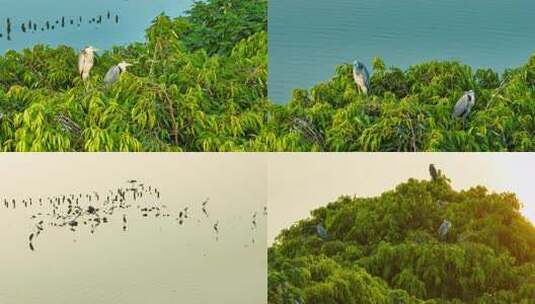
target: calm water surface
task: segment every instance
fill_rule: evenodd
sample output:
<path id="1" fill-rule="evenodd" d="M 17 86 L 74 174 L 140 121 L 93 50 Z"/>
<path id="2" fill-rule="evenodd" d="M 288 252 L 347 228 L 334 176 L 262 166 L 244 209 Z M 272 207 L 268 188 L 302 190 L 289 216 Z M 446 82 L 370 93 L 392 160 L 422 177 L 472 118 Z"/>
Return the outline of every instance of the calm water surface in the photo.
<path id="1" fill-rule="evenodd" d="M 29 0 L 0 0 L 0 32 L 3 36 L 0 40 L 0 55 L 9 49 L 19 50 L 26 47 L 30 47 L 37 43 L 41 43 L 53 45 L 64 44 L 78 48 L 88 45 L 92 45 L 99 48 L 108 48 L 114 45 L 123 45 L 135 41 L 144 41 L 145 30 L 156 16 L 163 12 L 170 16 L 177 16 L 182 14 L 191 7 L 193 0 L 93 0 L 89 1 L 81 0 L 47 0 L 43 1 Z M 30 20 L 38 25 L 37 31 L 22 30 L 22 23 L 28 24 Z M 11 20 L 12 26 L 11 40 L 7 39 L 7 17 Z M 65 26 L 61 27 L 61 17 L 65 17 Z M 101 22 L 97 22 L 99 16 L 103 16 Z M 48 20 L 50 28 L 45 27 Z M 92 18 L 96 18 L 95 22 L 90 22 Z M 71 26 L 70 22 L 71 18 L 74 22 Z M 81 15 L 82 23 L 78 22 Z M 116 14 L 119 19 L 117 24 L 116 18 Z M 110 12 L 110 18 L 106 15 Z M 57 19 L 59 23 L 55 23 Z"/>
<path id="2" fill-rule="evenodd" d="M 0 244 L 0 304 L 61 304 L 65 303 L 138 304 L 147 303 L 168 304 L 182 303 L 195 304 L 218 303 L 259 304 L 266 303 L 267 286 L 266 235 L 267 220 L 262 211 L 266 203 L 266 177 L 264 156 L 244 155 L 213 156 L 209 155 L 177 154 L 27 154 L 22 155 L 1 155 L 0 162 L 2 172 L 11 177 L 0 185 Z M 102 193 L 117 186 L 125 186 L 127 180 L 133 178 L 160 187 L 161 201 L 174 214 L 186 206 L 190 207 L 190 218 L 182 227 L 171 218 L 142 217 L 135 206 L 127 211 L 122 210 L 111 216 L 108 224 L 102 224 L 92 235 L 82 225 L 76 233 L 68 229 L 45 226 L 44 231 L 35 241 L 35 252 L 29 249 L 28 236 L 35 228 L 30 218 L 38 209 L 35 203 L 32 207 L 5 208 L 2 200 L 7 197 L 20 199 L 60 194 L 96 191 Z M 201 201 L 210 197 L 207 207 L 209 216 L 202 214 Z M 212 225 L 219 221 L 220 239 L 216 240 Z M 251 219 L 254 212 L 258 212 L 256 230 L 252 230 Z M 123 232 L 122 213 L 128 215 L 128 229 Z M 134 204 L 153 203 L 148 197 Z"/>
<path id="3" fill-rule="evenodd" d="M 405 68 L 412 64 L 435 59 L 456 59 L 475 67 L 491 67 L 498 70 L 523 64 L 535 49 L 535 2 L 528 0 L 451 0 L 447 1 L 431 0 L 408 0 L 404 1 L 384 0 L 270 0 L 269 5 L 269 51 L 270 65 L 269 93 L 274 102 L 283 103 L 288 102 L 293 88 L 307 88 L 332 77 L 336 65 L 359 58 L 370 66 L 373 56 L 381 56 L 387 64 Z"/>

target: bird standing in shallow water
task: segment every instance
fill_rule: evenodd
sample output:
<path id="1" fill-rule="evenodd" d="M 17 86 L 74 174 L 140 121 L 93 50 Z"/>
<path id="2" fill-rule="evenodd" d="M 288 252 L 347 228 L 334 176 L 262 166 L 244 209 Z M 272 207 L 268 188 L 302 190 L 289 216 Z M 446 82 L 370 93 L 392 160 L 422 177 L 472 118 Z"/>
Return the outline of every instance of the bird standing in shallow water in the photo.
<path id="1" fill-rule="evenodd" d="M 358 88 L 364 95 L 368 95 L 369 89 L 369 73 L 365 65 L 356 59 L 353 64 L 353 77 L 354 81 Z"/>
<path id="2" fill-rule="evenodd" d="M 119 80 L 121 74 L 125 72 L 127 67 L 132 65 L 128 63 L 127 64 L 124 60 L 117 65 L 114 66 L 109 69 L 105 76 L 104 81 L 108 86 L 113 84 Z"/>
<path id="3" fill-rule="evenodd" d="M 95 52 L 99 50 L 91 46 L 87 46 L 89 47 L 84 48 L 80 54 L 79 53 L 78 68 L 79 74 L 82 79 L 84 81 L 88 79 L 90 75 L 90 72 L 94 64 L 94 58 Z"/>
<path id="4" fill-rule="evenodd" d="M 217 221 L 213 226 L 213 230 L 215 231 L 216 237 L 216 241 L 220 240 L 219 239 L 219 221 Z"/>
<path id="5" fill-rule="evenodd" d="M 208 213 L 206 209 L 207 204 L 209 199 L 205 199 L 207 200 L 203 201 L 202 206 L 202 212 L 206 215 L 204 216 L 208 217 Z"/>
<path id="6" fill-rule="evenodd" d="M 452 114 L 452 118 L 462 118 L 464 122 L 467 117 L 471 111 L 472 108 L 475 104 L 475 92 L 472 90 L 465 92 L 461 98 L 459 99 L 454 107 Z"/>

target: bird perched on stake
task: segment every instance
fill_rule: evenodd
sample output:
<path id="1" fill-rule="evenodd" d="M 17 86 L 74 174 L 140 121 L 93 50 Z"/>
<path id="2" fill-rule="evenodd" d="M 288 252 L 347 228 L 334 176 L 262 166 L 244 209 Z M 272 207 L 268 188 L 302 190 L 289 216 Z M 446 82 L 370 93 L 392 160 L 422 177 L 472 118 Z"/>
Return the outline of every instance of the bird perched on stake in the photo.
<path id="1" fill-rule="evenodd" d="M 128 63 L 127 64 L 124 60 L 117 65 L 114 66 L 109 69 L 105 76 L 104 81 L 108 86 L 112 85 L 113 84 L 119 80 L 121 74 L 125 72 L 127 67 L 133 65 Z"/>
<path id="2" fill-rule="evenodd" d="M 369 89 L 369 73 L 365 65 L 356 59 L 353 63 L 353 77 L 354 81 L 357 86 L 357 87 L 364 95 L 368 95 Z"/>
<path id="3" fill-rule="evenodd" d="M 90 76 L 90 72 L 94 64 L 94 55 L 99 50 L 91 46 L 87 46 L 89 47 L 84 48 L 79 55 L 78 66 L 78 68 L 79 74 L 83 81 L 87 80 Z"/>
<path id="4" fill-rule="evenodd" d="M 462 118 L 464 121 L 469 114 L 472 108 L 475 104 L 475 92 L 472 90 L 465 92 L 463 96 L 459 99 L 454 107 L 452 114 L 452 118 Z"/>

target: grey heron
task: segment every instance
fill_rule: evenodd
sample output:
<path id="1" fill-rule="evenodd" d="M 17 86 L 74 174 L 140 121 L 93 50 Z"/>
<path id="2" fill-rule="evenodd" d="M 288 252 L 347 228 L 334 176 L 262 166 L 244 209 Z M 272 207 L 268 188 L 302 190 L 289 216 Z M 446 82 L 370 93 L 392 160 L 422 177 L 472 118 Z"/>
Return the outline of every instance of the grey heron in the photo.
<path id="1" fill-rule="evenodd" d="M 365 65 L 356 59 L 353 63 L 353 78 L 355 83 L 360 90 L 364 95 L 367 95 L 369 90 L 369 73 Z"/>
<path id="2" fill-rule="evenodd" d="M 127 67 L 132 65 L 123 61 L 118 64 L 114 66 L 109 69 L 105 76 L 104 81 L 108 86 L 113 84 L 119 80 L 121 74 L 125 72 Z"/>
<path id="3" fill-rule="evenodd" d="M 459 99 L 454 107 L 452 114 L 452 118 L 462 118 L 464 121 L 469 114 L 472 108 L 475 104 L 475 92 L 472 90 L 465 92 L 461 98 Z"/>
<path id="4" fill-rule="evenodd" d="M 444 219 L 444 220 L 440 226 L 438 230 L 439 237 L 442 239 L 444 239 L 448 233 L 452 225 L 448 220 Z"/>
<path id="5" fill-rule="evenodd" d="M 89 47 L 84 48 L 79 55 L 78 64 L 78 69 L 80 76 L 84 81 L 88 79 L 90 75 L 90 72 L 94 64 L 94 55 L 99 50 L 91 46 L 87 46 Z"/>
<path id="6" fill-rule="evenodd" d="M 430 164 L 429 167 L 429 172 L 431 176 L 432 180 L 433 181 L 437 180 L 439 176 L 439 172 L 438 171 L 434 165 L 435 164 Z"/>
<path id="7" fill-rule="evenodd" d="M 319 236 L 323 239 L 327 239 L 328 237 L 328 233 L 324 226 L 321 223 L 316 225 L 316 231 Z"/>

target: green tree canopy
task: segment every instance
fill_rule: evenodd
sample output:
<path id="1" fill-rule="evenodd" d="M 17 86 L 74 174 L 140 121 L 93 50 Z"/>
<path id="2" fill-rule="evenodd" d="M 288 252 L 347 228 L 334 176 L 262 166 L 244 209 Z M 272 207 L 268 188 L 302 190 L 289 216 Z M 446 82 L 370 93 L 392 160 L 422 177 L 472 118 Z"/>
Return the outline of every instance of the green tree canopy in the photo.
<path id="1" fill-rule="evenodd" d="M 310 218 L 299 221 L 291 227 L 282 231 L 268 252 L 269 266 L 269 304 L 293 303 L 511 303 L 535 303 L 535 227 L 520 212 L 521 204 L 513 193 L 492 193 L 481 186 L 462 191 L 453 190 L 448 179 L 442 175 L 434 181 L 423 181 L 412 179 L 377 197 L 365 198 L 343 196 L 324 207 L 312 211 Z M 453 224 L 445 239 L 440 239 L 437 230 L 444 219 L 448 219 Z M 328 230 L 329 238 L 324 240 L 318 236 L 315 227 L 321 222 Z"/>
<path id="2" fill-rule="evenodd" d="M 387 68 L 381 59 L 375 58 L 373 65 L 374 72 L 370 80 L 371 95 L 367 96 L 359 94 L 352 78 L 351 64 L 339 65 L 333 78 L 308 90 L 296 89 L 288 106 L 291 115 L 305 118 L 312 129 L 323 136 L 321 140 L 307 139 L 306 133 L 302 137 L 303 150 L 346 151 L 531 151 L 535 150 L 535 80 L 535 54 L 520 68 L 506 70 L 502 76 L 490 69 L 480 69 L 473 71 L 471 67 L 458 62 L 436 61 L 413 65 L 405 71 L 395 67 Z M 453 108 L 458 99 L 468 90 L 474 90 L 476 94 L 476 103 L 465 123 L 451 118 Z"/>
<path id="3" fill-rule="evenodd" d="M 77 69 L 77 51 L 67 46 L 54 48 L 38 45 L 20 52 L 10 51 L 0 58 L 0 146 L 3 151 L 214 151 L 241 150 L 262 127 L 269 104 L 267 100 L 267 42 L 266 27 L 267 5 L 265 0 L 240 0 L 226 1 L 210 0 L 195 3 L 187 15 L 172 19 L 163 15 L 157 17 L 146 33 L 147 41 L 114 48 L 98 56 L 89 81 L 85 84 L 79 79 Z M 102 79 L 107 70 L 122 60 L 135 64 L 110 88 L 103 86 Z"/>
<path id="4" fill-rule="evenodd" d="M 535 122 L 535 55 L 524 66 L 506 71 L 501 75 L 489 69 L 474 70 L 457 62 L 430 62 L 413 66 L 406 70 L 387 66 L 379 59 L 375 59 L 371 85 L 371 95 L 363 96 L 358 93 L 352 79 L 350 65 L 341 65 L 332 79 L 307 90 L 295 89 L 292 100 L 286 105 L 271 104 L 267 95 L 267 0 L 208 0 L 195 3 L 186 15 L 173 19 L 163 15 L 157 17 L 146 33 L 146 42 L 115 47 L 98 56 L 90 80 L 83 84 L 76 71 L 77 51 L 67 46 L 52 48 L 40 45 L 19 52 L 11 51 L 0 57 L 0 150 L 6 151 L 354 151 L 535 151 Z M 466 122 L 451 119 L 451 110 L 458 99 L 468 88 L 476 91 L 476 104 Z M 103 76 L 109 68 L 123 59 L 134 64 L 112 88 L 106 88 L 102 83 Z"/>

